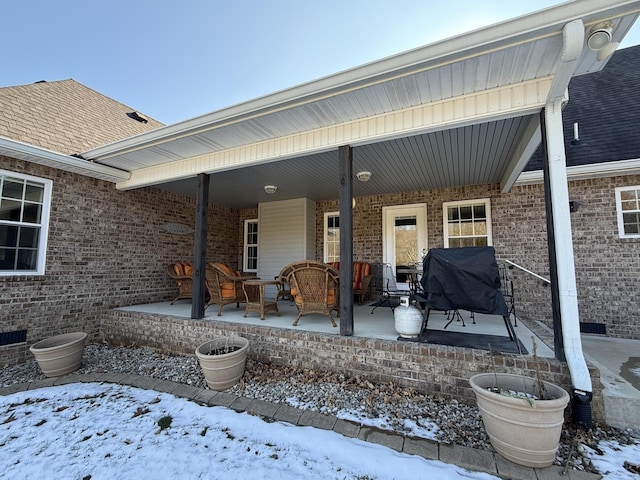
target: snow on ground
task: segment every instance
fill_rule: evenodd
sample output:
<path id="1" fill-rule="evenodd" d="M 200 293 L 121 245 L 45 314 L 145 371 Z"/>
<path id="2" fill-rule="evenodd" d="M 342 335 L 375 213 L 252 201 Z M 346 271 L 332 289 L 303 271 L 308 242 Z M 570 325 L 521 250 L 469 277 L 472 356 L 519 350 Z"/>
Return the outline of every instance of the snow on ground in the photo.
<path id="1" fill-rule="evenodd" d="M 0 398 L 0 477 L 14 480 L 40 478 L 97 480 L 102 479 L 127 478 L 160 480 L 177 478 L 236 479 L 380 479 L 494 479 L 492 475 L 468 472 L 456 466 L 399 453 L 389 448 L 341 436 L 334 432 L 276 422 L 268 423 L 257 417 L 220 407 L 207 407 L 167 394 L 125 386 L 105 384 L 71 384 L 17 393 Z"/>
<path id="2" fill-rule="evenodd" d="M 491 475 L 466 471 L 456 466 L 404 454 L 382 446 L 344 437 L 334 432 L 276 422 L 268 423 L 257 417 L 220 407 L 208 407 L 168 394 L 111 384 L 70 384 L 17 393 L 0 398 L 0 477 L 15 480 L 51 477 L 57 479 L 90 480 L 128 478 L 157 480 L 181 478 L 196 479 L 351 479 L 371 480 L 402 479 L 495 479 Z M 624 446 L 608 441 L 598 445 L 602 455 L 586 447 L 592 461 L 606 480 L 636 480 L 639 476 L 623 468 L 625 461 L 637 466 L 640 455 L 640 444 Z M 432 437 L 434 425 L 408 425 L 425 437 Z M 361 420 L 357 412 L 339 412 L 339 417 Z"/>

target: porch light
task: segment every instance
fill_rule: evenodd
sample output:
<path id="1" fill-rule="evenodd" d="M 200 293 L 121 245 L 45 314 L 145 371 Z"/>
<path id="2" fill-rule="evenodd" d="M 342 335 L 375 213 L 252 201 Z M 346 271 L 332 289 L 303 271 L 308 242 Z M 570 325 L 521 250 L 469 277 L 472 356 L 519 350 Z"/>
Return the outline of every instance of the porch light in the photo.
<path id="1" fill-rule="evenodd" d="M 264 189 L 267 194 L 274 194 L 277 190 L 277 186 L 273 185 L 266 185 L 265 184 Z"/>
<path id="2" fill-rule="evenodd" d="M 606 47 L 611 42 L 612 36 L 612 24 L 609 22 L 605 22 L 597 24 L 593 27 L 590 32 L 587 40 L 587 44 L 590 49 L 596 52 Z"/>
<path id="3" fill-rule="evenodd" d="M 357 179 L 362 182 L 366 182 L 367 181 L 371 178 L 372 174 L 370 171 L 361 171 L 356 174 Z"/>

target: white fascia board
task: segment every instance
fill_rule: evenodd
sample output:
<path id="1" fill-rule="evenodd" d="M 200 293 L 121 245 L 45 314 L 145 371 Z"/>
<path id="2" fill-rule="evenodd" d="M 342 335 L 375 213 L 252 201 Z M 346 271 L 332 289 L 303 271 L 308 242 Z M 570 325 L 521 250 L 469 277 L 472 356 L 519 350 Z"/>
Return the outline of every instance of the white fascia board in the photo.
<path id="1" fill-rule="evenodd" d="M 640 175 L 640 158 L 636 159 L 605 162 L 593 164 L 567 167 L 567 176 L 569 181 L 630 175 Z M 543 183 L 543 171 L 541 170 L 522 172 L 515 184 L 515 186 Z"/>
<path id="2" fill-rule="evenodd" d="M 553 79 L 548 77 L 522 83 L 469 94 L 464 96 L 361 119 L 233 148 L 132 171 L 131 178 L 117 183 L 116 188 L 124 190 L 136 188 L 192 177 L 200 173 L 213 173 L 337 149 L 341 145 L 355 146 L 468 125 L 535 113 L 544 106 Z"/>
<path id="3" fill-rule="evenodd" d="M 3 137 L 0 137 L 0 154 L 10 157 L 65 171 L 71 172 L 94 178 L 116 183 L 130 178 L 130 173 L 116 168 L 95 163 L 72 156 L 62 154 Z"/>
<path id="4" fill-rule="evenodd" d="M 603 12 L 620 14 L 633 8 L 640 9 L 640 0 L 582 0 L 578 2 L 568 2 L 467 33 L 411 50 L 313 81 L 213 112 L 84 152 L 83 157 L 98 160 L 152 146 L 228 124 L 290 108 L 294 106 L 333 96 L 346 91 L 358 89 L 462 59 L 480 55 L 490 51 L 552 35 L 560 35 L 563 27 L 567 22 L 585 17 L 592 17 Z"/>

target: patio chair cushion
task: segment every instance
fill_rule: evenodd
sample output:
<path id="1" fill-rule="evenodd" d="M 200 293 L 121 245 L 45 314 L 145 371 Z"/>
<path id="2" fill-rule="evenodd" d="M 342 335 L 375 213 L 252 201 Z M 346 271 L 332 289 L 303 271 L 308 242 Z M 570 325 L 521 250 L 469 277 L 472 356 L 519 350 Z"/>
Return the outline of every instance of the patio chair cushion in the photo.
<path id="1" fill-rule="evenodd" d="M 193 268 L 190 263 L 186 263 L 178 262 L 173 265 L 173 271 L 177 273 L 175 274 L 180 277 L 189 276 L 193 275 Z M 191 273 L 186 273 L 186 269 L 187 265 L 191 269 Z"/>
<path id="2" fill-rule="evenodd" d="M 353 264 L 353 290 L 361 290 L 363 282 L 365 278 L 371 275 L 371 266 L 368 262 L 354 261 Z M 339 272 L 340 269 L 340 262 L 331 262 L 327 264 Z"/>
<path id="3" fill-rule="evenodd" d="M 234 276 L 235 274 L 233 270 L 227 265 L 222 263 L 214 263 L 212 264 L 219 268 L 223 271 L 223 272 L 229 276 Z"/>
<path id="4" fill-rule="evenodd" d="M 334 305 L 336 301 L 335 294 L 335 289 L 333 288 L 328 290 L 327 295 L 327 302 L 326 302 L 328 306 Z M 302 303 L 302 299 L 297 289 L 293 288 L 291 288 L 291 294 L 294 298 L 297 305 L 301 305 Z"/>
<path id="5" fill-rule="evenodd" d="M 354 293 L 359 299 L 359 304 L 361 304 L 368 295 L 370 297 L 369 286 L 372 279 L 371 264 L 367 262 L 357 261 L 353 261 L 353 289 Z M 333 262 L 331 263 L 327 264 L 339 272 L 340 262 Z"/>
<path id="6" fill-rule="evenodd" d="M 233 298 L 237 296 L 237 289 L 234 283 L 229 282 L 227 283 L 222 283 L 220 286 L 220 291 L 222 298 L 227 299 Z M 231 277 L 238 276 L 228 265 L 221 263 L 212 263 L 217 267 L 222 270 L 226 274 Z"/>

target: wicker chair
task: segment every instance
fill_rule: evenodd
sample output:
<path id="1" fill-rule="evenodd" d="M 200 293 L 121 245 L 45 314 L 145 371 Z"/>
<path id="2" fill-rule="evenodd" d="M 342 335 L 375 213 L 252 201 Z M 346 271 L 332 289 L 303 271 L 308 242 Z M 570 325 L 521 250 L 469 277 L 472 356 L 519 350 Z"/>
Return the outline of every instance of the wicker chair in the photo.
<path id="1" fill-rule="evenodd" d="M 337 271 L 325 263 L 309 260 L 305 261 L 294 262 L 283 269 L 288 271 L 286 278 L 291 287 L 291 293 L 294 297 L 298 311 L 298 315 L 292 326 L 297 326 L 300 317 L 309 314 L 323 314 L 328 316 L 333 326 L 337 327 L 331 312 L 338 309 L 339 275 Z"/>
<path id="2" fill-rule="evenodd" d="M 210 295 L 210 299 L 204 309 L 213 304 L 218 304 L 218 316 L 221 316 L 222 308 L 226 304 L 236 303 L 237 309 L 240 303 L 246 303 L 243 287 L 243 281 L 250 279 L 255 279 L 255 276 L 237 276 L 227 265 L 219 263 L 208 263 L 206 270 L 206 285 Z"/>
<path id="3" fill-rule="evenodd" d="M 180 299 L 191 299 L 193 295 L 193 268 L 191 264 L 178 262 L 178 263 L 167 265 L 166 269 L 169 276 L 176 281 L 179 291 L 178 296 L 170 303 L 173 304 Z"/>

